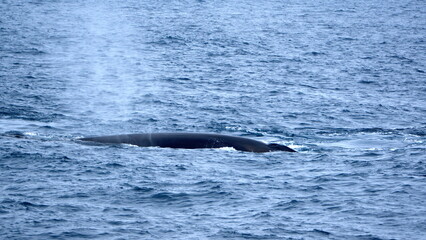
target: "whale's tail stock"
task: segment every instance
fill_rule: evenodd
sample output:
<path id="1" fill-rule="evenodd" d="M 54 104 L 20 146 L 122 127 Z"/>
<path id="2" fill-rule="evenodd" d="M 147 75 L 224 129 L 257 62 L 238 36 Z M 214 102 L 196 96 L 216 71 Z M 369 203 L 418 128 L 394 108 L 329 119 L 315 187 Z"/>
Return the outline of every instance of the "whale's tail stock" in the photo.
<path id="1" fill-rule="evenodd" d="M 283 151 L 292 152 L 296 152 L 295 150 L 288 147 L 287 146 L 274 143 L 270 143 L 272 144 L 268 144 L 268 146 L 271 150 L 272 151 Z"/>

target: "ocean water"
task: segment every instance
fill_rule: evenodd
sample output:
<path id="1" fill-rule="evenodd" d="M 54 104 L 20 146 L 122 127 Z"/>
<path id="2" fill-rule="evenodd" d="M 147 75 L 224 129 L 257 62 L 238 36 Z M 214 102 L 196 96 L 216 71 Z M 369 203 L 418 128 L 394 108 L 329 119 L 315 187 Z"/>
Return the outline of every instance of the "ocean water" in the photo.
<path id="1" fill-rule="evenodd" d="M 376 239 L 426 239 L 426 3 L 420 0 L 381 1 L 293 0 L 279 1 L 229 0 L 196 1 L 192 0 L 150 1 L 78 0 L 74 1 L 2 0 L 0 4 L 0 239 Z M 81 144 L 76 138 L 86 136 L 147 132 L 207 132 L 249 137 L 261 141 L 282 143 L 296 149 L 298 153 L 277 152 L 261 154 L 241 152 L 231 149 L 201 149 L 193 150 Z"/>

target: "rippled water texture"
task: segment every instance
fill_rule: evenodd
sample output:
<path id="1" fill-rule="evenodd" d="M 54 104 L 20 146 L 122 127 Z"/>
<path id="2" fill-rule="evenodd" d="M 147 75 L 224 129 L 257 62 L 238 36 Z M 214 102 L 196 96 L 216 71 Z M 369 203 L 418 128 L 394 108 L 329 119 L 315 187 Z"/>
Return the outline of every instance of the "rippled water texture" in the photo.
<path id="1" fill-rule="evenodd" d="M 1 0 L 0 5 L 0 237 L 6 239 L 376 239 L 425 239 L 426 231 L 426 65 L 426 6 L 424 1 L 336 1 L 271 1 L 167 1 L 105 0 L 47 1 Z M 260 154 L 240 152 L 232 149 L 209 149 L 189 150 L 82 144 L 74 139 L 85 136 L 131 133 L 140 132 L 208 132 L 250 137 L 261 141 L 281 143 L 296 149 L 298 153 L 279 152 Z"/>

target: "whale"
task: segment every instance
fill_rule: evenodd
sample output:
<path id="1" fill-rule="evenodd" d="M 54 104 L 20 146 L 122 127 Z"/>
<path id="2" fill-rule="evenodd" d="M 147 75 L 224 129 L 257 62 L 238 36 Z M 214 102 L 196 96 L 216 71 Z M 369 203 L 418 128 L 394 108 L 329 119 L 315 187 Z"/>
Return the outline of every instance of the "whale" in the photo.
<path id="1" fill-rule="evenodd" d="M 207 133 L 143 133 L 139 134 L 129 134 L 117 135 L 101 136 L 78 138 L 77 140 L 81 141 L 108 144 L 128 144 L 143 147 L 151 147 L 170 148 L 187 149 L 218 148 L 230 147 L 240 151 L 259 153 L 271 152 L 275 151 L 296 152 L 296 151 L 284 145 L 273 143 L 267 144 L 259 141 L 244 137 Z"/>

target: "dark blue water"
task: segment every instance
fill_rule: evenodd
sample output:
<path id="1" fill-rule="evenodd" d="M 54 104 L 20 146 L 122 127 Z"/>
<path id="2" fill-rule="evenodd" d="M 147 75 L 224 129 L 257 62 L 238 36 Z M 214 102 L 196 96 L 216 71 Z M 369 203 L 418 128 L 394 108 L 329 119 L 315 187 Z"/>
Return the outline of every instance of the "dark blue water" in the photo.
<path id="1" fill-rule="evenodd" d="M 0 238 L 5 239 L 426 239 L 426 5 L 424 1 L 339 1 L 335 0 L 317 1 L 237 1 L 111 1 L 46 1 L 2 0 L 0 4 Z M 140 132 L 208 132 L 244 136 L 262 141 L 282 143 L 297 149 L 299 153 L 278 152 L 262 154 L 240 152 L 232 149 L 205 149 L 193 150 L 84 145 L 74 140 L 79 137 Z"/>

